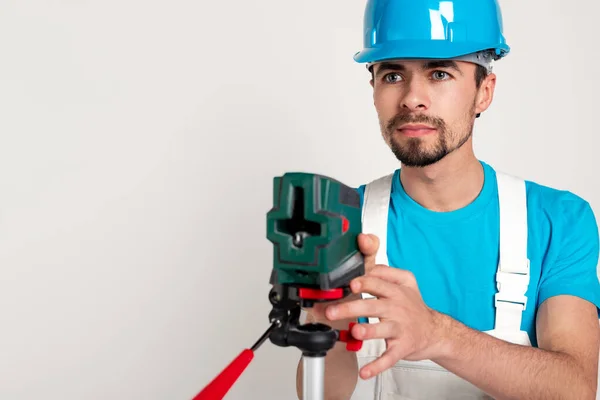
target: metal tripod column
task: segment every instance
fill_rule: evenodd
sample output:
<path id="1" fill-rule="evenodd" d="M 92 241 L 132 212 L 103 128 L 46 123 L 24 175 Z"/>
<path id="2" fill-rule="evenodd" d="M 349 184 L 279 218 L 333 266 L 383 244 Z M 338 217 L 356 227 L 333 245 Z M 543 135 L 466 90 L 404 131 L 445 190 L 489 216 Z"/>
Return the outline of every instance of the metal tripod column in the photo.
<path id="1" fill-rule="evenodd" d="M 303 400 L 324 400 L 324 386 L 325 364 L 325 354 L 321 355 L 313 354 L 303 354 Z"/>

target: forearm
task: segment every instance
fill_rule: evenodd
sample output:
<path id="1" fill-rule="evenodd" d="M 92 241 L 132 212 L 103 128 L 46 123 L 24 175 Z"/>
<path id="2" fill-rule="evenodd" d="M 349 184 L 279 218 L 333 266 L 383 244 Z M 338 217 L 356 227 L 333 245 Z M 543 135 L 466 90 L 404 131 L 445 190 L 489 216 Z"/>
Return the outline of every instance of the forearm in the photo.
<path id="1" fill-rule="evenodd" d="M 446 334 L 441 346 L 442 355 L 432 360 L 445 368 L 475 385 L 496 399 L 575 399 L 595 399 L 596 381 L 590 381 L 573 358 L 566 354 L 525 346 L 517 345 L 500 340 L 488 334 L 473 330 L 443 315 Z"/>

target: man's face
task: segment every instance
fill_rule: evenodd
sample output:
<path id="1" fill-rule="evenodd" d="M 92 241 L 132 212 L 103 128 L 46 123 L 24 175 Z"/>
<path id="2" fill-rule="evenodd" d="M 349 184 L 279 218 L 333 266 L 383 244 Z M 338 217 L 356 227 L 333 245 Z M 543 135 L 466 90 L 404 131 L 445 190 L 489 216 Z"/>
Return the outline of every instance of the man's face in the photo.
<path id="1" fill-rule="evenodd" d="M 373 66 L 373 75 L 374 102 L 378 115 L 383 137 L 395 155 L 404 165 L 422 167 L 435 163 L 467 142 L 471 135 L 476 114 L 483 111 L 489 104 L 493 86 L 488 82 L 477 88 L 475 77 L 476 67 L 473 63 L 439 60 L 390 61 Z"/>

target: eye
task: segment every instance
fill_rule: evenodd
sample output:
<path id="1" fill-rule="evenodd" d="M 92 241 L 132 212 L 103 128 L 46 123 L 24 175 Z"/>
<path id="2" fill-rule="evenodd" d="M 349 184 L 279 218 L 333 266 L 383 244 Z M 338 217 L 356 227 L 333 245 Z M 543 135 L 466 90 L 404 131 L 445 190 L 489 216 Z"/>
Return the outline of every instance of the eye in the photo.
<path id="1" fill-rule="evenodd" d="M 434 71 L 433 76 L 434 79 L 437 80 L 443 80 L 448 79 L 452 76 L 451 75 L 444 71 Z"/>
<path id="2" fill-rule="evenodd" d="M 386 74 L 383 78 L 384 82 L 387 83 L 395 83 L 401 80 L 401 75 L 397 73 L 389 73 L 391 74 Z"/>

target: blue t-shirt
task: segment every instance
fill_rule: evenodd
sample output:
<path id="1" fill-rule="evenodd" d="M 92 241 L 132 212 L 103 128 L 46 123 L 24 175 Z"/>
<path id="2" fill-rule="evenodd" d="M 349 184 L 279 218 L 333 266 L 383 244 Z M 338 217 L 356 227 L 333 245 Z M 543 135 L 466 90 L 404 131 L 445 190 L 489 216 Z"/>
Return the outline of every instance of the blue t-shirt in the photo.
<path id="1" fill-rule="evenodd" d="M 450 212 L 436 212 L 424 208 L 406 194 L 399 178 L 399 168 L 394 172 L 388 220 L 387 255 L 390 266 L 409 270 L 414 274 L 425 302 L 429 307 L 446 314 L 474 329 L 481 331 L 493 330 L 495 320 L 494 295 L 497 291 L 495 277 L 499 259 L 499 209 L 496 173 L 488 164 L 481 162 L 484 169 L 484 185 L 478 197 L 466 207 Z M 551 188 L 526 180 L 528 220 L 528 256 L 530 260 L 530 283 L 527 293 L 528 303 L 523 315 L 521 328 L 528 332 L 532 345 L 537 346 L 535 319 L 536 310 L 542 302 L 552 296 L 566 294 L 580 297 L 600 307 L 600 285 L 597 272 L 599 253 L 599 234 L 594 214 L 588 202 L 570 192 Z M 358 188 L 362 204 L 365 184 Z"/>

